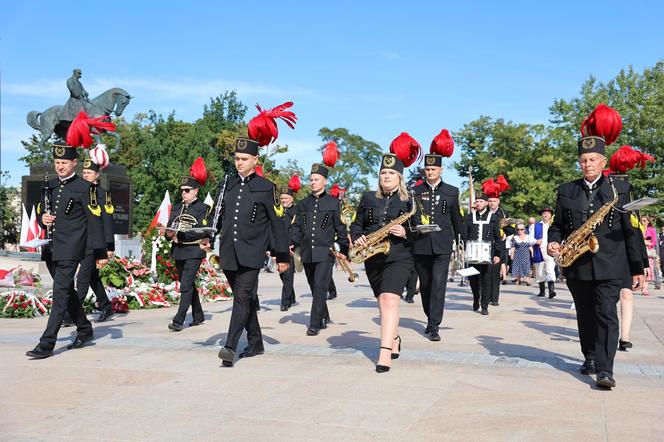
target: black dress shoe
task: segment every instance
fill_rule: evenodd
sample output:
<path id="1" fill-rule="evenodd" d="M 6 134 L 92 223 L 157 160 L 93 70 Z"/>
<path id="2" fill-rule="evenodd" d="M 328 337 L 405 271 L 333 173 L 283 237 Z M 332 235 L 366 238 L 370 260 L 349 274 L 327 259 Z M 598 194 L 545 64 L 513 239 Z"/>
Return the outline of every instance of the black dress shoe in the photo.
<path id="1" fill-rule="evenodd" d="M 489 314 L 488 309 L 482 309 L 481 311 L 481 315 L 487 315 Z"/>
<path id="2" fill-rule="evenodd" d="M 318 335 L 320 331 L 319 329 L 314 327 L 311 327 L 307 330 L 306 335 L 309 336 L 316 336 Z"/>
<path id="3" fill-rule="evenodd" d="M 554 292 L 550 292 L 548 296 L 550 298 L 548 299 L 552 299 L 555 298 L 556 294 L 555 290 Z"/>
<path id="4" fill-rule="evenodd" d="M 222 358 L 222 365 L 228 367 L 232 367 L 233 365 L 235 353 L 232 349 L 225 347 L 224 347 L 219 351 L 218 356 L 221 360 Z"/>
<path id="5" fill-rule="evenodd" d="M 100 313 L 97 319 L 97 322 L 103 322 L 110 318 L 113 314 L 113 312 L 111 308 L 104 308 Z"/>
<path id="6" fill-rule="evenodd" d="M 246 358 L 264 354 L 264 350 L 265 349 L 262 348 L 258 349 L 247 349 L 241 353 L 240 352 L 239 358 Z"/>
<path id="7" fill-rule="evenodd" d="M 473 305 L 473 311 L 478 311 L 480 307 L 480 304 L 478 302 L 474 302 Z"/>
<path id="8" fill-rule="evenodd" d="M 405 302 L 410 304 L 414 303 L 414 295 L 410 294 L 405 296 Z"/>
<path id="9" fill-rule="evenodd" d="M 610 389 L 616 386 L 616 383 L 614 379 L 608 372 L 602 371 L 597 376 L 596 385 L 601 388 Z"/>
<path id="10" fill-rule="evenodd" d="M 184 328 L 184 326 L 180 324 L 170 323 L 169 322 L 168 328 L 173 331 L 178 332 L 183 330 Z"/>
<path id="11" fill-rule="evenodd" d="M 93 336 L 94 335 L 91 334 L 87 335 L 77 335 L 73 343 L 67 346 L 67 349 L 78 349 L 82 348 L 85 344 L 87 342 L 92 340 Z"/>
<path id="12" fill-rule="evenodd" d="M 491 304 L 489 305 L 495 306 L 499 306 L 499 303 L 497 301 L 493 301 L 489 303 Z"/>
<path id="13" fill-rule="evenodd" d="M 51 350 L 46 350 L 42 349 L 38 344 L 34 349 L 26 352 L 26 356 L 27 356 L 34 359 L 43 359 L 48 357 L 52 355 L 53 351 Z"/>
<path id="14" fill-rule="evenodd" d="M 335 292 L 334 294 L 330 294 L 327 296 L 327 300 L 332 300 L 336 298 L 337 298 L 337 294 Z"/>
<path id="15" fill-rule="evenodd" d="M 629 341 L 624 341 L 620 340 L 619 343 L 619 350 L 622 351 L 628 351 L 626 350 L 633 347 L 633 344 Z"/>
<path id="16" fill-rule="evenodd" d="M 594 360 L 590 359 L 586 359 L 584 363 L 582 365 L 580 369 L 580 373 L 583 375 L 590 375 L 595 374 L 596 369 L 595 368 L 595 364 Z"/>
<path id="17" fill-rule="evenodd" d="M 283 312 L 288 311 L 289 307 L 288 307 L 284 305 L 283 305 L 279 308 L 281 309 L 279 310 Z"/>
<path id="18" fill-rule="evenodd" d="M 432 341 L 441 341 L 441 338 L 438 331 L 432 330 L 429 335 L 429 339 Z"/>
<path id="19" fill-rule="evenodd" d="M 205 321 L 203 320 L 201 321 L 193 321 L 188 324 L 191 328 L 192 327 L 198 326 L 204 324 Z"/>

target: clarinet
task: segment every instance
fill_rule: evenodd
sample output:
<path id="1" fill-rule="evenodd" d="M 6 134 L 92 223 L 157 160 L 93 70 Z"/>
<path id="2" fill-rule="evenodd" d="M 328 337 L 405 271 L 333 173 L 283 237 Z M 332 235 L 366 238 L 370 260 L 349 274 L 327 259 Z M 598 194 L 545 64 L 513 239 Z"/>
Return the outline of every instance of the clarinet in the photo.
<path id="1" fill-rule="evenodd" d="M 42 188 L 42 192 L 44 200 L 44 213 L 51 213 L 51 199 L 50 190 L 48 182 L 49 182 L 49 176 L 47 170 L 44 175 L 44 184 Z M 51 226 L 47 226 L 47 239 L 51 240 L 52 236 L 51 231 Z"/>
<path id="2" fill-rule="evenodd" d="M 227 172 L 220 193 L 215 204 L 215 210 L 213 223 L 211 228 L 218 233 L 217 229 L 217 225 L 219 217 L 221 213 L 221 209 L 229 175 Z"/>

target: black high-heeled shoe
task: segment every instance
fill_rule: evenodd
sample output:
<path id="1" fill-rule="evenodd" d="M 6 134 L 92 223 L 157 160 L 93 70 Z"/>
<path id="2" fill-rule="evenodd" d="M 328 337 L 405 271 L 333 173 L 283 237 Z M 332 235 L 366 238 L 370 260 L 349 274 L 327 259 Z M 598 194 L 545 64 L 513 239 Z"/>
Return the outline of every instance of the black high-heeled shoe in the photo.
<path id="1" fill-rule="evenodd" d="M 391 353 L 391 359 L 398 359 L 400 355 L 401 347 L 401 339 L 399 335 L 393 340 L 398 340 L 398 349 L 399 353 Z"/>
<path id="2" fill-rule="evenodd" d="M 626 341 L 620 340 L 619 343 L 619 350 L 622 351 L 628 351 L 626 350 L 633 347 L 633 345 L 630 341 Z"/>
<path id="3" fill-rule="evenodd" d="M 391 367 L 389 366 L 378 364 L 376 364 L 375 369 L 377 373 L 382 373 L 387 372 L 389 371 Z M 390 351 L 391 353 L 392 348 L 390 347 L 385 347 L 381 346 L 380 349 L 386 349 Z"/>

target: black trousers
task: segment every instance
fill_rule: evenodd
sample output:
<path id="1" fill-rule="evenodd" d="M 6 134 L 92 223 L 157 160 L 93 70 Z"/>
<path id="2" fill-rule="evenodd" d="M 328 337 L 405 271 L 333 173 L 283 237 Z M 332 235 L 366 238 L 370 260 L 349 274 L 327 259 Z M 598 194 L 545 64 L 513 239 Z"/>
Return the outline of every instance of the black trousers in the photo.
<path id="1" fill-rule="evenodd" d="M 96 260 L 93 253 L 85 256 L 81 262 L 76 282 L 76 288 L 79 300 L 82 303 L 87 295 L 89 288 L 91 288 L 95 294 L 99 305 L 99 310 L 111 309 L 111 305 L 99 275 L 99 271 L 96 267 Z"/>
<path id="2" fill-rule="evenodd" d="M 594 359 L 597 372 L 605 371 L 612 375 L 614 359 L 619 339 L 619 322 L 617 314 L 617 303 L 620 298 L 620 294 L 623 278 L 617 279 L 597 281 L 581 281 L 567 278 L 566 283 L 573 297 L 577 314 L 577 322 L 582 353 L 586 359 Z"/>
<path id="3" fill-rule="evenodd" d="M 328 291 L 329 294 L 335 296 L 337 295 L 337 291 L 335 283 L 333 277 L 333 270 L 334 266 L 331 267 L 330 276 L 330 283 L 327 291 Z"/>
<path id="4" fill-rule="evenodd" d="M 443 318 L 448 273 L 451 254 L 444 254 L 440 255 L 415 255 L 415 268 L 420 280 L 420 288 L 423 310 L 428 319 L 427 331 L 438 331 Z"/>
<path id="5" fill-rule="evenodd" d="M 320 328 L 323 319 L 329 320 L 329 312 L 327 306 L 326 300 L 332 274 L 333 261 L 326 261 L 315 263 L 303 263 L 304 268 L 308 283 L 312 292 L 312 303 L 310 319 L 310 328 Z"/>
<path id="6" fill-rule="evenodd" d="M 290 307 L 296 301 L 295 296 L 293 285 L 294 285 L 294 278 L 295 272 L 294 263 L 294 259 L 291 255 L 289 268 L 285 271 L 279 274 L 282 284 L 281 306 Z"/>
<path id="7" fill-rule="evenodd" d="M 490 264 L 491 269 L 490 270 L 491 282 L 490 280 L 489 302 L 499 302 L 500 289 L 501 285 L 500 276 L 500 271 L 502 263 L 506 262 L 501 255 L 501 261 L 497 264 Z"/>
<path id="8" fill-rule="evenodd" d="M 491 294 L 492 280 L 492 270 L 493 264 L 472 264 L 472 267 L 476 268 L 481 273 L 478 275 L 474 275 L 468 278 L 473 295 L 474 302 L 475 304 L 480 303 L 482 309 L 488 309 L 488 306 Z"/>
<path id="9" fill-rule="evenodd" d="M 57 339 L 57 335 L 59 331 L 66 311 L 69 311 L 71 318 L 76 325 L 78 336 L 84 336 L 93 335 L 92 326 L 86 317 L 74 287 L 74 277 L 78 265 L 78 261 L 57 261 L 51 263 L 53 270 L 53 302 L 46 328 L 41 337 L 39 346 L 43 349 L 48 351 L 53 350 Z"/>
<path id="10" fill-rule="evenodd" d="M 414 296 L 415 293 L 417 289 L 418 273 L 416 269 L 414 269 L 411 273 L 406 288 L 407 296 Z"/>
<path id="11" fill-rule="evenodd" d="M 175 260 L 176 269 L 178 273 L 178 277 L 180 284 L 180 301 L 176 315 L 173 318 L 173 323 L 180 326 L 184 323 L 187 312 L 191 305 L 192 311 L 192 315 L 193 321 L 198 322 L 204 321 L 204 314 L 201 303 L 195 283 L 197 273 L 201 264 L 202 259 L 198 258 L 182 260 Z"/>
<path id="12" fill-rule="evenodd" d="M 238 266 L 238 270 L 224 270 L 224 273 L 232 289 L 234 298 L 230 323 L 225 347 L 229 348 L 235 351 L 243 330 L 246 329 L 249 348 L 258 350 L 264 348 L 260 326 L 258 321 L 255 298 L 254 292 L 258 284 L 259 269 Z"/>

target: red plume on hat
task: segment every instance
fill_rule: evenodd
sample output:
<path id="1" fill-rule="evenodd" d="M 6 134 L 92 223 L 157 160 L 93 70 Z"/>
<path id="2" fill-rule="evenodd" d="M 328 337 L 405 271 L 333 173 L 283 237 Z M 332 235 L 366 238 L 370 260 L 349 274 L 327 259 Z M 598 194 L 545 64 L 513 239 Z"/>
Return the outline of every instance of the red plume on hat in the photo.
<path id="1" fill-rule="evenodd" d="M 511 188 L 504 176 L 500 175 L 494 182 L 494 178 L 490 178 L 483 182 L 482 186 L 482 190 L 485 195 L 489 198 L 500 198 L 501 194 L 507 190 Z"/>
<path id="2" fill-rule="evenodd" d="M 583 121 L 581 127 L 581 132 L 582 136 L 598 136 L 604 139 L 607 146 L 613 143 L 618 137 L 622 129 L 622 119 L 619 113 L 614 109 L 601 102 Z"/>
<path id="3" fill-rule="evenodd" d="M 454 141 L 450 133 L 447 129 L 442 129 L 441 131 L 433 140 L 430 147 L 430 153 L 433 154 L 440 155 L 444 157 L 449 157 L 453 154 L 454 148 Z"/>
<path id="4" fill-rule="evenodd" d="M 301 183 L 300 179 L 298 175 L 293 175 L 290 179 L 288 183 L 288 187 L 295 193 L 299 191 L 301 187 Z"/>
<path id="5" fill-rule="evenodd" d="M 87 148 L 91 146 L 93 142 L 92 135 L 100 134 L 104 131 L 115 131 L 116 125 L 108 121 L 101 121 L 110 118 L 106 116 L 90 118 L 85 112 L 81 111 L 72 122 L 67 132 L 66 141 L 69 146 L 76 147 L 82 147 Z"/>
<path id="6" fill-rule="evenodd" d="M 390 145 L 390 152 L 396 155 L 403 163 L 406 168 L 422 158 L 422 150 L 420 144 L 407 133 L 403 132 L 393 140 Z"/>
<path id="7" fill-rule="evenodd" d="M 325 146 L 323 150 L 323 161 L 328 168 L 333 168 L 335 164 L 338 160 L 340 158 L 340 154 L 338 148 L 337 143 L 333 141 L 329 141 Z"/>
<path id="8" fill-rule="evenodd" d="M 502 193 L 506 191 L 507 190 L 511 189 L 511 187 L 504 176 L 502 175 L 503 174 L 499 175 L 496 181 L 496 182 L 500 187 L 500 193 Z"/>
<path id="9" fill-rule="evenodd" d="M 331 187 L 329 193 L 329 195 L 335 198 L 339 198 L 339 196 L 341 192 L 341 190 L 338 184 L 336 183 L 332 186 Z"/>
<path id="10" fill-rule="evenodd" d="M 293 106 L 293 102 L 287 102 L 268 110 L 263 110 L 257 103 L 256 108 L 260 111 L 258 115 L 250 120 L 248 124 L 248 133 L 249 137 L 257 141 L 260 146 L 265 146 L 275 141 L 278 137 L 278 132 L 277 119 L 284 121 L 289 127 L 293 129 L 296 123 L 297 117 L 292 111 L 285 110 Z"/>
<path id="11" fill-rule="evenodd" d="M 202 157 L 199 156 L 193 163 L 190 168 L 189 172 L 189 176 L 193 177 L 199 184 L 201 186 L 205 185 L 208 175 L 205 163 Z"/>
<path id="12" fill-rule="evenodd" d="M 630 170 L 634 169 L 638 164 L 641 169 L 644 169 L 647 161 L 655 161 L 655 158 L 649 155 L 632 148 L 631 146 L 623 146 L 613 154 L 610 159 L 610 173 L 625 173 Z"/>
<path id="13" fill-rule="evenodd" d="M 263 170 L 262 165 L 257 165 L 255 168 L 255 172 L 258 176 L 263 177 L 264 177 L 264 173 Z"/>

